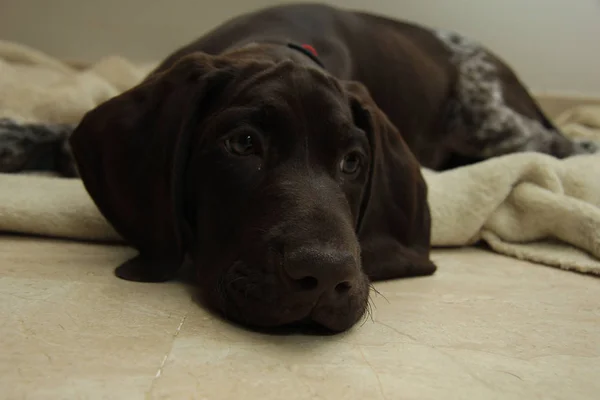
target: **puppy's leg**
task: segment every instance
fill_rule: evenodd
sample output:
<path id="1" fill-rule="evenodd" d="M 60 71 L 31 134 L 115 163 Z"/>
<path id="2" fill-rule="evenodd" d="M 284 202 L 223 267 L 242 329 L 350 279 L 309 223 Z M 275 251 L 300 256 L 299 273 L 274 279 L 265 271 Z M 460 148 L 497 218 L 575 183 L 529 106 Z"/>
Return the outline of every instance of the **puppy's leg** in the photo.
<path id="1" fill-rule="evenodd" d="M 478 45 L 458 35 L 439 31 L 438 36 L 450 50 L 452 63 L 456 66 L 457 74 L 454 95 L 449 101 L 447 122 L 448 136 L 447 147 L 460 156 L 481 160 L 496 156 L 512 153 L 529 151 L 545 153 L 560 158 L 581 154 L 594 153 L 600 151 L 600 144 L 592 141 L 571 139 L 564 136 L 547 118 L 512 70 L 508 66 Z"/>
<path id="2" fill-rule="evenodd" d="M 28 171 L 48 171 L 55 172 L 68 177 L 76 177 L 77 173 L 67 139 L 75 127 L 70 125 L 56 124 L 20 124 L 8 119 L 0 119 L 0 172 L 9 173 Z"/>

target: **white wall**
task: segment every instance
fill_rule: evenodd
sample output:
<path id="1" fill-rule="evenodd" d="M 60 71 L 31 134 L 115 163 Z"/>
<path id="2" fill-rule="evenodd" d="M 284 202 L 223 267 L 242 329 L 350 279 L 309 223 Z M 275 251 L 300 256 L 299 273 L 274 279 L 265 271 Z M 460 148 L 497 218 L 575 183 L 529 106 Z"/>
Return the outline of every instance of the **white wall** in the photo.
<path id="1" fill-rule="evenodd" d="M 525 82 L 537 92 L 575 93 L 600 97 L 600 0 L 328 0 L 332 4 L 369 10 L 438 27 L 456 30 L 483 42 L 515 67 Z M 121 54 L 140 60 L 153 60 L 160 59 L 178 46 L 194 38 L 225 19 L 236 14 L 270 4 L 290 2 L 294 0 L 6 0 L 0 0 L 0 38 L 22 42 L 59 57 L 92 60 L 108 54 Z"/>

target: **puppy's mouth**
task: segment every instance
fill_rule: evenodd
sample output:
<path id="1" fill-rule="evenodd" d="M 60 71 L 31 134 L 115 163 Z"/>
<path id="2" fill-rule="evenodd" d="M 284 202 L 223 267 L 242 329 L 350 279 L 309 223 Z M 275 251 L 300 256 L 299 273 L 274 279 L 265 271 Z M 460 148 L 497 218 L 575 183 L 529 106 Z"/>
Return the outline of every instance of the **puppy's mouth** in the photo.
<path id="1" fill-rule="evenodd" d="M 219 292 L 221 297 L 219 307 L 226 317 L 244 325 L 260 329 L 293 326 L 305 326 L 316 325 L 332 332 L 346 331 L 356 324 L 364 315 L 368 306 L 369 285 L 366 276 L 361 276 L 349 287 L 339 291 L 321 292 L 315 287 L 313 291 L 306 287 L 298 288 L 298 286 L 274 273 L 260 272 L 243 268 L 243 264 L 238 262 L 231 269 L 227 279 L 223 279 Z"/>

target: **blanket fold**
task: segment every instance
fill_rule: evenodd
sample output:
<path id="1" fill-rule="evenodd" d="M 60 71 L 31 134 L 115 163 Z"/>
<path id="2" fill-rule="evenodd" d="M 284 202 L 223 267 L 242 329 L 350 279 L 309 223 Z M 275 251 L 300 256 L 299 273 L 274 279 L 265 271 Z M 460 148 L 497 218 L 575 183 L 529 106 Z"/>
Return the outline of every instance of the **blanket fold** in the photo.
<path id="1" fill-rule="evenodd" d="M 432 243 L 435 248 L 470 245 L 483 241 L 495 252 L 546 265 L 600 276 L 600 155 L 579 156 L 560 160 L 542 154 L 522 153 L 495 158 L 478 164 L 440 173 L 423 169 L 429 188 L 429 198 L 432 214 Z M 87 110 L 134 85 L 154 67 L 155 62 L 140 66 L 121 57 L 109 57 L 87 66 L 76 68 L 37 51 L 14 43 L 0 41 L 0 115 L 21 122 L 60 123 L 77 123 Z M 101 215 L 79 180 L 44 176 L 0 174 L 0 231 L 94 241 L 123 241 Z M 582 105 L 557 116 L 554 120 L 568 136 L 600 139 L 600 105 Z"/>

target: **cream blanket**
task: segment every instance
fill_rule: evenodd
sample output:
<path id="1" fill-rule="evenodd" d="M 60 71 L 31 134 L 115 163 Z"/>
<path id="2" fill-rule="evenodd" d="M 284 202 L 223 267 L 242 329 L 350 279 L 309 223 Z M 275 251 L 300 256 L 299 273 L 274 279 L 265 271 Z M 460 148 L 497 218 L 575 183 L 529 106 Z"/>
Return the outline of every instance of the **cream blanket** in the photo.
<path id="1" fill-rule="evenodd" d="M 547 265 L 600 276 L 600 156 L 581 156 L 561 161 L 541 154 L 517 154 L 490 160 L 479 164 L 441 173 L 423 170 L 429 186 L 433 223 L 432 242 L 434 246 L 463 246 L 485 241 L 495 252 Z M 17 44 L 0 41 L 0 117 L 9 117 L 19 121 L 77 123 L 84 112 L 135 84 L 154 66 L 137 66 L 120 57 L 110 57 L 83 68 L 76 68 L 36 51 Z M 122 241 L 99 213 L 79 180 L 40 176 L 0 174 L 0 231 L 99 241 Z M 558 116 L 555 120 L 568 135 L 600 138 L 600 106 L 582 106 Z"/>

